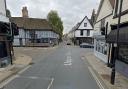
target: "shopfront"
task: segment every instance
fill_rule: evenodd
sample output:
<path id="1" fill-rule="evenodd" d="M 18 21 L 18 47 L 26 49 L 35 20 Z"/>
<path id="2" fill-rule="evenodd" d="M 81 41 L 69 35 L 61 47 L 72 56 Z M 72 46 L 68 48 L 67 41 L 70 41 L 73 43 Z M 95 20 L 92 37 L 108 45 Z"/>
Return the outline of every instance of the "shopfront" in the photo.
<path id="1" fill-rule="evenodd" d="M 107 54 L 108 48 L 107 47 L 108 45 L 105 40 L 105 36 L 98 35 L 100 36 L 95 36 L 94 39 L 94 54 L 100 59 L 102 59 L 100 60 L 104 62 L 107 63 Z"/>
<path id="2" fill-rule="evenodd" d="M 122 74 L 127 77 L 128 77 L 128 22 L 124 22 L 126 23 L 121 23 L 119 32 L 119 36 L 118 40 L 119 44 L 119 49 L 118 58 L 115 63 L 115 65 L 116 71 L 120 72 Z M 116 43 L 117 33 L 117 25 L 112 25 L 111 28 L 112 26 L 112 31 L 110 32 L 107 38 L 107 42 L 110 44 L 115 44 Z M 109 55 L 112 56 L 111 60 L 115 60 L 113 54 Z M 114 54 L 115 56 L 117 52 L 113 52 Z"/>

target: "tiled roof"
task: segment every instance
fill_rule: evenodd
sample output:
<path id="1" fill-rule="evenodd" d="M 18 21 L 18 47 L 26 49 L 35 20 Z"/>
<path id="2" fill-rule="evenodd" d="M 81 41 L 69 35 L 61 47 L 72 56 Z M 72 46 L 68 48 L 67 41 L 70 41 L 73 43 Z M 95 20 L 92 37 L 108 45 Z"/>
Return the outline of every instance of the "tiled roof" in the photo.
<path id="1" fill-rule="evenodd" d="M 25 29 L 32 30 L 32 29 L 35 30 L 52 30 L 52 28 L 46 19 L 41 19 L 33 18 L 29 18 L 17 17 L 13 17 L 9 20 L 12 20 L 10 21 L 14 23 L 18 25 L 17 26 Z"/>

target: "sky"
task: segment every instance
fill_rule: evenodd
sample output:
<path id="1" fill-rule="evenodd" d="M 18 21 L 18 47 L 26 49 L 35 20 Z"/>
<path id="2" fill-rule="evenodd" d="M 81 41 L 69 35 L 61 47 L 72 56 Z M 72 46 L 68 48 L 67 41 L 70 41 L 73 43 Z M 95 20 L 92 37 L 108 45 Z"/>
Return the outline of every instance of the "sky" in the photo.
<path id="1" fill-rule="evenodd" d="M 14 18 L 15 16 L 17 17 L 21 17 L 22 15 L 22 11 L 21 13 L 22 7 L 27 6 L 29 13 L 29 17 L 36 18 L 43 18 L 43 19 L 47 18 L 47 14 L 52 10 L 57 10 L 57 11 L 63 22 L 64 28 L 64 33 L 68 33 L 72 28 L 74 26 L 79 22 L 86 16 L 88 16 L 90 18 L 93 8 L 94 9 L 98 10 L 97 9 L 99 5 L 100 0 L 6 0 L 7 4 L 7 8 L 11 11 L 11 14 Z"/>

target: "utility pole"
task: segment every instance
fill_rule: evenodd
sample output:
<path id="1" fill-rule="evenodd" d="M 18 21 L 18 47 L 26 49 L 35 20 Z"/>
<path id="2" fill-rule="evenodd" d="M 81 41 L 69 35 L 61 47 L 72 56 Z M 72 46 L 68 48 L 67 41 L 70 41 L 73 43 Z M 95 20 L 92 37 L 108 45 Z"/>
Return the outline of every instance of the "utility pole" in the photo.
<path id="1" fill-rule="evenodd" d="M 117 61 L 119 58 L 119 34 L 120 28 L 121 16 L 122 8 L 123 0 L 120 0 L 119 10 L 118 19 L 117 32 L 116 40 L 116 44 L 114 44 L 115 50 L 114 54 L 115 56 L 113 60 L 113 64 L 111 76 L 111 84 L 113 84 L 114 86 L 115 82 L 115 72 L 116 74 L 115 66 L 116 59 Z"/>

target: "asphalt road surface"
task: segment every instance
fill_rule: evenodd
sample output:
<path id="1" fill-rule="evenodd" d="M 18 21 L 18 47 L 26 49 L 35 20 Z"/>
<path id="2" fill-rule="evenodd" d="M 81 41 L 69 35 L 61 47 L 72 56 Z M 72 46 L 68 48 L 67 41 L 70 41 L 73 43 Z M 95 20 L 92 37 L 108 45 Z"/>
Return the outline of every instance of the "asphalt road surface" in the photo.
<path id="1" fill-rule="evenodd" d="M 29 68 L 25 71 L 16 75 L 14 79 L 12 80 L 6 85 L 4 89 L 100 89 L 94 78 L 90 72 L 86 63 L 85 64 L 81 58 L 84 53 L 91 51 L 90 49 L 83 49 L 78 47 L 70 46 L 63 46 L 61 45 L 51 54 L 45 58 L 40 57 L 40 61 L 39 61 L 34 64 Z"/>

